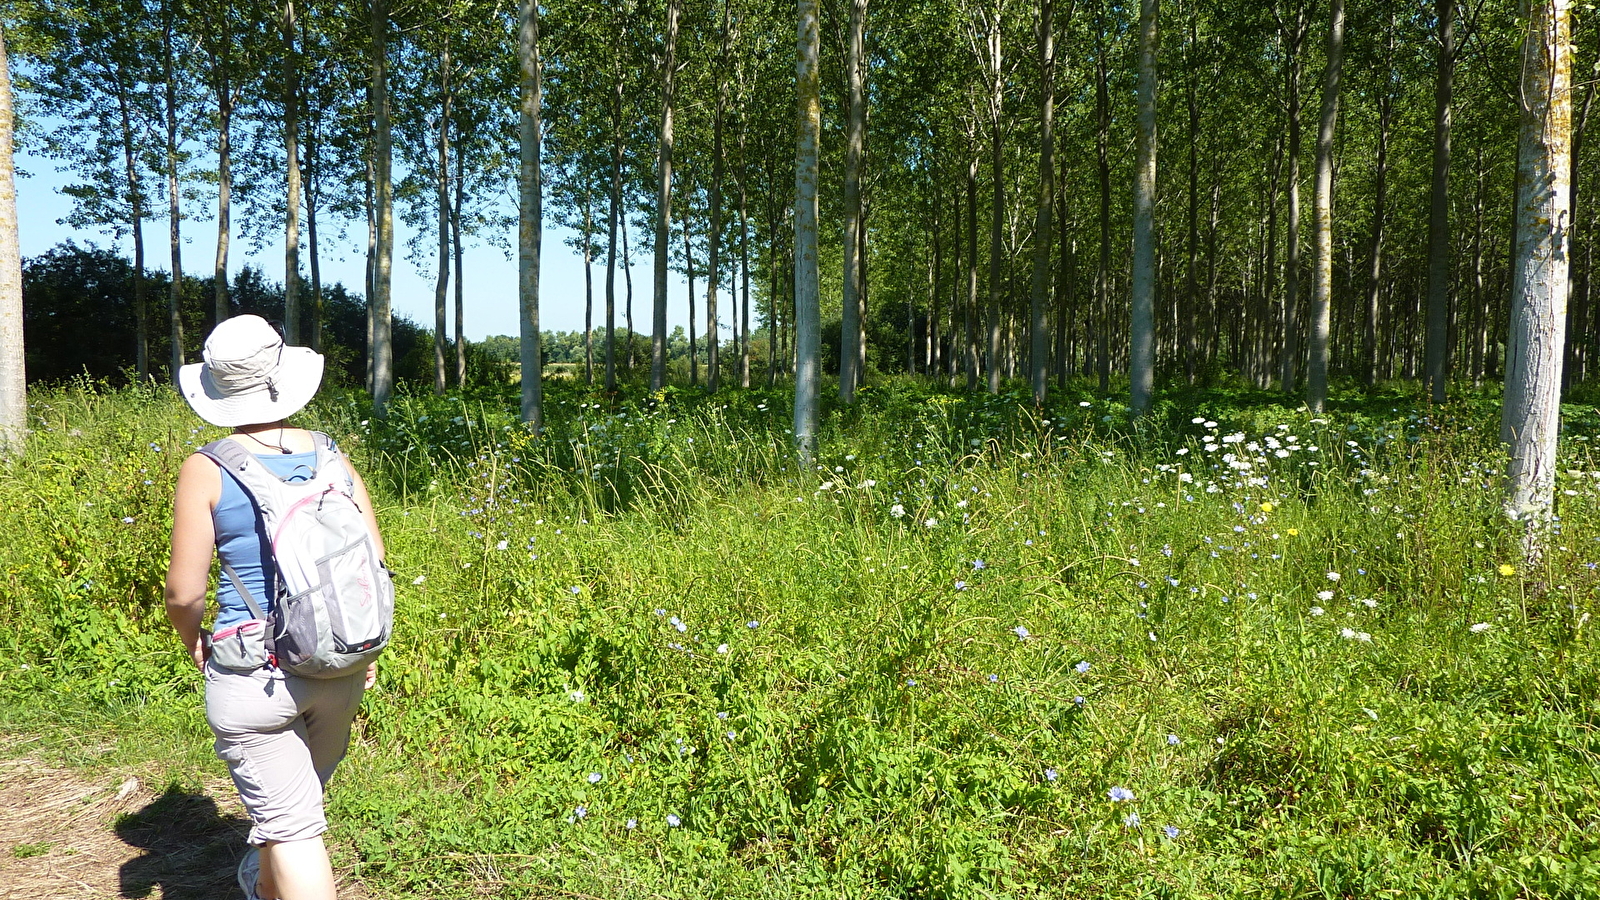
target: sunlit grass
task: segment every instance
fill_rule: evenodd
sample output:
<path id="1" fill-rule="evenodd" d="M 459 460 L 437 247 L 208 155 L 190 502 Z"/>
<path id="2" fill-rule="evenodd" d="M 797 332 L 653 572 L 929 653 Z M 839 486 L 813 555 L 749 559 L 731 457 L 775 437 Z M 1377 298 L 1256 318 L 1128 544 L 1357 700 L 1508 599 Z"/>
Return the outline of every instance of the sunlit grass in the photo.
<path id="1" fill-rule="evenodd" d="M 1171 396 L 1137 428 L 1118 405 L 1082 392 L 1040 412 L 1015 396 L 969 397 L 893 382 L 828 415 L 815 471 L 798 471 L 784 435 L 790 400 L 781 392 L 601 396 L 568 385 L 551 392 L 547 434 L 530 435 L 502 398 L 402 398 L 381 422 L 355 397 L 327 397 L 307 416 L 347 447 L 378 489 L 391 566 L 400 574 L 400 630 L 331 798 L 334 826 L 373 896 L 539 895 L 552 889 L 597 896 L 1595 896 L 1600 873 L 1595 594 L 1597 480 L 1582 432 L 1564 446 L 1560 527 L 1541 571 L 1519 571 L 1499 509 L 1492 407 L 1469 400 L 1429 417 L 1404 402 L 1347 399 L 1324 419 L 1234 393 Z M 130 705 L 207 746 L 193 724 L 197 685 L 159 611 L 168 490 L 185 453 L 211 436 L 164 390 L 36 395 L 39 434 L 0 486 L 6 517 L 0 553 L 0 699 L 16 707 L 4 726 L 47 734 L 139 734 Z"/>

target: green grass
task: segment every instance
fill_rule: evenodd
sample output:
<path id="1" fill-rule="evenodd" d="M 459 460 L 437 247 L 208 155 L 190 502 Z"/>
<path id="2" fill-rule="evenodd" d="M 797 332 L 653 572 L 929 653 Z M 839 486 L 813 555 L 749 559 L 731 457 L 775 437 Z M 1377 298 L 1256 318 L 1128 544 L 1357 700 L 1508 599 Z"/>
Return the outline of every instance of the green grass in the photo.
<path id="1" fill-rule="evenodd" d="M 783 433 L 791 400 L 783 391 L 590 394 L 568 383 L 551 388 L 548 431 L 537 438 L 515 423 L 511 397 L 404 397 L 378 422 L 358 397 L 325 397 L 303 417 L 347 446 L 374 485 L 399 589 L 400 629 L 329 802 L 343 866 L 359 874 L 373 896 L 860 897 L 1585 897 L 1600 896 L 1600 673 L 1593 634 L 1600 541 L 1594 410 L 1570 407 L 1562 460 L 1560 528 L 1539 571 L 1516 571 L 1515 536 L 1499 514 L 1495 404 L 1473 397 L 1429 414 L 1403 393 L 1340 396 L 1321 420 L 1266 394 L 1228 391 L 1169 393 L 1138 427 L 1118 404 L 1074 388 L 1042 412 L 1016 395 L 968 397 L 893 380 L 826 414 L 816 471 L 799 471 Z M 211 436 L 166 390 L 77 388 L 35 394 L 36 435 L 0 484 L 0 727 L 39 751 L 85 766 L 153 759 L 174 773 L 216 772 L 193 675 L 160 610 L 169 492 L 182 457 Z"/>

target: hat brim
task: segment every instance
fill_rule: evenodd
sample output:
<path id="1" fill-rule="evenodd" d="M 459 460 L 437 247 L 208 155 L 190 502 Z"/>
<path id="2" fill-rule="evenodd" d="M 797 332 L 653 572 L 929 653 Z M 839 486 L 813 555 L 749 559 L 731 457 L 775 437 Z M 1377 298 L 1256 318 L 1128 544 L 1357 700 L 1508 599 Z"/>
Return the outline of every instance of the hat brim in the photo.
<path id="1" fill-rule="evenodd" d="M 265 388 L 229 395 L 218 389 L 207 366 L 203 363 L 181 366 L 178 377 L 180 393 L 198 416 L 209 423 L 222 427 L 235 427 L 279 421 L 301 410 L 317 393 L 324 371 L 324 357 L 309 348 L 286 346 L 273 376 L 276 398 Z"/>

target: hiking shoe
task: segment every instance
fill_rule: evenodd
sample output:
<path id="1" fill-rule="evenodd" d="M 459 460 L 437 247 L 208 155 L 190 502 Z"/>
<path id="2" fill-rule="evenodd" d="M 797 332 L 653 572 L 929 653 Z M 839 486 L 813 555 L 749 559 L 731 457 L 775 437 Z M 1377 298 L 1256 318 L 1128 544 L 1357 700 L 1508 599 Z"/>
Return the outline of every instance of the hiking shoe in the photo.
<path id="1" fill-rule="evenodd" d="M 260 873 L 260 854 L 258 848 L 250 847 L 240 862 L 237 871 L 238 881 L 244 893 L 245 900 L 261 900 L 256 890 Z"/>

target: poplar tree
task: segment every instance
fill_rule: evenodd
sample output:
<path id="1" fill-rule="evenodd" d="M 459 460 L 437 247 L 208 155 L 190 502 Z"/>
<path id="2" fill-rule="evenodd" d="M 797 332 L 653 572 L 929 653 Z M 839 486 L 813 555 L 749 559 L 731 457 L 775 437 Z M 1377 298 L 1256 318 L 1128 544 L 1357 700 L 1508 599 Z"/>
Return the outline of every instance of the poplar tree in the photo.
<path id="1" fill-rule="evenodd" d="M 519 0 L 517 51 L 519 78 L 519 139 L 520 163 L 518 179 L 519 207 L 518 241 L 521 393 L 521 419 L 536 432 L 542 429 L 542 356 L 539 326 L 540 255 L 543 220 L 542 206 L 541 143 L 542 66 L 539 44 L 539 16 L 537 0 Z"/>
<path id="2" fill-rule="evenodd" d="M 815 450 L 820 374 L 819 345 L 820 335 L 817 237 L 818 203 L 818 162 L 821 127 L 819 10 L 817 0 L 797 0 L 797 108 L 794 222 L 794 267 L 796 365 L 793 434 L 802 465 L 809 467 Z"/>
<path id="3" fill-rule="evenodd" d="M 389 9 L 388 0 L 371 0 L 369 24 L 369 57 L 371 72 L 373 204 L 374 237 L 370 262 L 371 280 L 368 298 L 371 324 L 369 346 L 374 407 L 379 415 L 385 415 L 393 390 L 393 347 L 391 333 L 391 291 L 393 240 L 392 128 L 388 92 L 388 55 Z"/>
<path id="4" fill-rule="evenodd" d="M 7 29 L 0 23 L 0 457 L 19 456 L 26 445 L 27 417 L 22 288 L 13 156 L 14 115 L 12 83 L 7 48 Z"/>
<path id="5" fill-rule="evenodd" d="M 1156 155 L 1157 56 L 1159 44 L 1159 0 L 1140 0 L 1138 60 L 1136 150 L 1134 193 L 1131 336 L 1130 359 L 1131 410 L 1136 417 L 1148 411 L 1154 386 L 1154 295 L 1156 291 L 1154 213 L 1157 168 Z"/>
<path id="6" fill-rule="evenodd" d="M 1521 69 L 1517 169 L 1516 241 L 1513 247 L 1511 308 L 1501 438 L 1509 447 L 1504 512 L 1522 527 L 1522 551 L 1528 567 L 1539 564 L 1553 513 L 1557 440 L 1560 423 L 1560 392 L 1567 309 L 1571 216 L 1570 202 L 1572 101 L 1571 66 L 1572 60 L 1570 0 L 1528 0 Z"/>
<path id="7" fill-rule="evenodd" d="M 1333 185 L 1333 143 L 1339 105 L 1344 25 L 1344 0 L 1330 0 L 1330 16 L 1321 114 L 1316 143 L 1313 213 L 1313 244 L 1314 248 L 1307 379 L 1307 403 L 1312 412 L 1321 414 L 1326 401 L 1333 270 L 1333 232 L 1332 209 Z"/>

